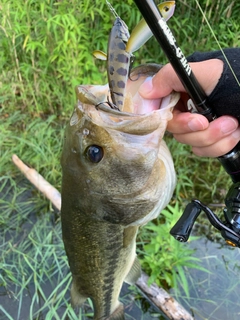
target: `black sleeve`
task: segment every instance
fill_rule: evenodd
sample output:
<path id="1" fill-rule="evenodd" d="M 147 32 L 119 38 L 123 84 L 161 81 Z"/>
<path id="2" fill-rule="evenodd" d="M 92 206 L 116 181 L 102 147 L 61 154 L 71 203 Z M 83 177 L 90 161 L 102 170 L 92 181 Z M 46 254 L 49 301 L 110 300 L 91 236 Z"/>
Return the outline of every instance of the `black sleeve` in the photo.
<path id="1" fill-rule="evenodd" d="M 190 62 L 198 62 L 202 61 L 216 58 L 222 60 L 224 64 L 223 72 L 215 88 L 208 98 L 209 104 L 213 109 L 213 110 L 218 117 L 222 115 L 229 115 L 233 116 L 238 119 L 240 124 L 240 87 L 238 81 L 240 81 L 240 48 L 230 48 L 228 49 L 224 49 L 224 52 L 228 60 L 230 67 L 228 64 L 222 52 L 220 51 L 207 52 L 207 53 L 196 52 L 186 59 Z"/>

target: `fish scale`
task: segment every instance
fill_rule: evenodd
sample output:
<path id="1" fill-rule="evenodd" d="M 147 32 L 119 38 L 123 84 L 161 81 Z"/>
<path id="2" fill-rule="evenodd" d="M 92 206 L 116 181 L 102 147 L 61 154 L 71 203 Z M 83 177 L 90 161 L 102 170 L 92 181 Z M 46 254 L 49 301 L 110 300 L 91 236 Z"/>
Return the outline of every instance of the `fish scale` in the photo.
<path id="1" fill-rule="evenodd" d="M 124 232 L 124 228 L 118 225 L 101 222 L 97 222 L 91 219 L 85 220 L 81 223 L 78 217 L 77 225 L 73 216 L 77 216 L 76 211 L 69 211 L 67 229 L 64 227 L 66 226 L 65 215 L 62 214 L 63 236 L 65 247 L 69 260 L 73 277 L 72 299 L 77 306 L 79 300 L 82 304 L 87 297 L 91 297 L 96 313 L 93 319 L 108 319 L 115 309 L 120 308 L 117 298 L 120 292 L 121 286 L 116 280 L 116 276 L 120 273 L 124 273 L 125 268 L 125 276 L 128 272 L 125 264 L 121 258 L 121 253 L 124 249 L 124 255 L 130 256 L 135 254 L 135 247 L 129 247 L 123 248 L 124 244 L 123 238 Z M 76 258 L 85 256 L 85 252 L 89 252 L 89 259 L 83 263 Z M 84 270 L 85 276 L 83 277 L 79 274 L 79 270 Z M 77 257 L 70 254 L 73 251 L 78 253 Z M 63 204 L 62 213 L 66 210 Z M 124 319 L 122 307 L 122 318 L 118 319 Z M 78 292 L 78 296 L 76 300 L 76 292 Z M 135 241 L 135 234 L 132 240 Z M 69 223 L 70 218 L 73 223 Z M 81 296 L 79 298 L 79 292 L 81 292 Z M 76 227 L 78 231 L 76 234 Z M 106 241 L 108 238 L 111 240 Z"/>
<path id="2" fill-rule="evenodd" d="M 114 283 L 115 275 L 113 271 L 113 270 L 117 270 L 117 269 L 119 262 L 119 251 L 121 250 L 122 244 L 119 238 L 119 237 L 116 236 L 118 234 L 115 226 L 109 225 L 108 226 L 107 234 L 112 234 L 116 235 L 110 240 L 112 242 L 107 244 L 106 249 L 107 251 L 111 252 L 111 254 L 109 258 L 109 263 L 107 267 L 106 271 L 104 274 L 104 279 L 105 285 L 103 286 L 104 298 L 105 303 L 104 304 L 104 315 L 105 317 L 109 317 L 113 312 L 111 304 L 112 300 L 112 294 L 114 291 Z"/>

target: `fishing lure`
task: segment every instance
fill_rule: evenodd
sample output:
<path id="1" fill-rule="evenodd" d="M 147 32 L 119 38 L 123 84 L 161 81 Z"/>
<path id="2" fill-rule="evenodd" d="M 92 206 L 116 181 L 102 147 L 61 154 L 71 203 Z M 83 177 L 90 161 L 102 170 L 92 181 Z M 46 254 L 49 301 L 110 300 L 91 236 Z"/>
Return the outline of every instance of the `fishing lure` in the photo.
<path id="1" fill-rule="evenodd" d="M 152 33 L 144 19 L 139 22 L 130 35 L 129 34 L 128 28 L 124 21 L 119 17 L 114 9 L 108 1 L 106 1 L 111 11 L 116 17 L 115 21 L 110 33 L 108 43 L 108 49 L 107 54 L 101 51 L 97 50 L 93 52 L 94 57 L 103 60 L 107 60 L 107 71 L 111 102 L 108 98 L 108 103 L 113 109 L 122 110 L 124 104 L 126 83 L 130 72 L 133 59 L 133 53 L 137 50 L 151 38 Z M 166 22 L 173 14 L 175 9 L 175 1 L 167 1 L 157 5 Z"/>
<path id="2" fill-rule="evenodd" d="M 110 91 L 111 99 L 113 104 L 116 105 L 119 110 L 122 110 L 124 101 L 125 91 L 126 84 L 131 63 L 131 53 L 126 52 L 126 44 L 130 36 L 128 30 L 128 28 L 124 21 L 119 17 L 117 17 L 111 30 L 109 37 L 108 45 L 107 62 L 107 68 L 108 80 Z"/>

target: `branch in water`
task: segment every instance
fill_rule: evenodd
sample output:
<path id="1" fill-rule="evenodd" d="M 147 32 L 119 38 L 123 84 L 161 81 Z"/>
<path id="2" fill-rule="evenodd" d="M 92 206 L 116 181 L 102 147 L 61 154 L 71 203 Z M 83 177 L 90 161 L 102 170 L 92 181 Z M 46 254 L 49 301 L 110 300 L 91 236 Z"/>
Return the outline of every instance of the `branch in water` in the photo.
<path id="1" fill-rule="evenodd" d="M 144 296 L 146 296 L 155 306 L 161 310 L 161 312 L 167 316 L 169 320 L 194 320 L 194 317 L 191 316 L 187 310 L 186 311 L 182 305 L 181 305 L 171 296 L 162 288 L 158 287 L 157 284 L 154 283 L 149 286 L 148 281 L 149 278 L 143 271 L 141 277 L 137 280 L 136 285 L 142 292 Z"/>
<path id="2" fill-rule="evenodd" d="M 30 168 L 26 165 L 19 159 L 17 155 L 14 154 L 12 157 L 13 162 L 25 176 L 38 190 L 44 194 L 44 196 L 48 198 L 59 211 L 61 207 L 61 195 L 57 189 L 55 188 L 42 177 L 35 169 L 31 168 Z"/>
<path id="3" fill-rule="evenodd" d="M 155 283 L 148 285 L 148 277 L 143 271 L 141 276 L 137 281 L 136 285 L 149 300 L 157 307 L 171 320 L 194 320 L 194 318 L 172 297 L 163 289 L 158 287 Z M 15 155 L 13 155 L 12 159 L 14 163 L 30 182 L 52 202 L 55 207 L 59 210 L 61 209 L 61 195 L 58 190 L 49 183 L 34 169 L 30 168 L 26 165 Z"/>

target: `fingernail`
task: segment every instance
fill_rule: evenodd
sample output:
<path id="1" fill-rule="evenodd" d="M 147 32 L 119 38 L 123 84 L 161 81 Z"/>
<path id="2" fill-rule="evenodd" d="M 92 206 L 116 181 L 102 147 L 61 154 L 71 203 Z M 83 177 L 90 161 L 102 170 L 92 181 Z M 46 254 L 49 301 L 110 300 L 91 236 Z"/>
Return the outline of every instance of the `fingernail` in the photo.
<path id="1" fill-rule="evenodd" d="M 205 128 L 204 125 L 201 120 L 197 118 L 194 118 L 188 122 L 188 127 L 189 127 L 191 131 L 199 131 L 204 129 Z"/>
<path id="2" fill-rule="evenodd" d="M 232 137 L 237 140 L 239 140 L 240 138 L 240 128 L 238 129 L 237 130 L 233 132 Z"/>
<path id="3" fill-rule="evenodd" d="M 152 77 L 147 77 L 149 78 L 146 78 L 144 82 L 142 84 L 139 89 L 139 93 L 143 96 L 148 95 L 152 90 L 153 86 L 152 81 Z"/>
<path id="4" fill-rule="evenodd" d="M 221 123 L 221 129 L 222 133 L 226 134 L 229 133 L 230 133 L 236 129 L 237 129 L 238 125 L 238 124 L 237 120 L 230 118 L 226 119 Z"/>

